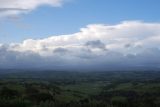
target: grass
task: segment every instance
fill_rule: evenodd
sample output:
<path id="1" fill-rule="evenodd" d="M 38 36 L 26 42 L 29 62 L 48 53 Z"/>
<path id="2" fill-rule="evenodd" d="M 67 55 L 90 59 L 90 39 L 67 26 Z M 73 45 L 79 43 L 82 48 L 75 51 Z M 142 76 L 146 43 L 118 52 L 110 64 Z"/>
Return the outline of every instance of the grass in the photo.
<path id="1" fill-rule="evenodd" d="M 72 85 L 63 86 L 63 87 L 65 90 L 69 90 L 73 91 L 78 92 L 89 95 L 94 95 L 100 92 L 101 91 L 101 87 L 105 84 L 98 82 L 94 82 L 96 83 L 83 83 Z"/>

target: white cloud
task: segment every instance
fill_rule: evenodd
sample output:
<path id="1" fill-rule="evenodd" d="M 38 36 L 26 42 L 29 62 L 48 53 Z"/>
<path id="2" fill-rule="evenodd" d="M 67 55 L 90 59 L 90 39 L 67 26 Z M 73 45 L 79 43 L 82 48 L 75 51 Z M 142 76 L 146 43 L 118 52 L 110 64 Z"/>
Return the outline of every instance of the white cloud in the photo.
<path id="1" fill-rule="evenodd" d="M 40 6 L 45 5 L 49 5 L 55 7 L 63 5 L 61 4 L 66 0 L 0 0 L 0 10 L 1 16 L 7 16 L 16 15 L 22 13 L 27 13 L 35 9 Z"/>
<path id="2" fill-rule="evenodd" d="M 127 21 L 119 24 L 113 25 L 105 25 L 99 24 L 89 25 L 85 28 L 82 28 L 80 32 L 68 35 L 50 36 L 52 37 L 47 38 L 34 40 L 32 39 L 25 40 L 21 43 L 12 43 L 7 46 L 3 45 L 0 46 L 0 59 L 1 61 L 0 66 L 2 67 L 10 65 L 10 67 L 19 67 L 38 68 L 43 67 L 41 68 L 64 69 L 76 69 L 95 70 L 118 69 L 135 68 L 133 69 L 141 68 L 146 69 L 150 68 L 159 69 L 160 65 L 160 49 L 159 51 L 160 45 L 160 23 L 148 23 L 137 21 Z"/>

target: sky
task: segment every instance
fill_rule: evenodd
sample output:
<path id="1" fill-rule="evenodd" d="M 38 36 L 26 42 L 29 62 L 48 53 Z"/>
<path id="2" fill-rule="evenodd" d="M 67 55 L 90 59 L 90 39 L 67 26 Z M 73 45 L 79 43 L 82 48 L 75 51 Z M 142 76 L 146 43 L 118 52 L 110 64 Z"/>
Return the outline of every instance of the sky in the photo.
<path id="1" fill-rule="evenodd" d="M 159 69 L 160 65 L 160 52 L 159 48 L 160 42 L 160 16 L 159 12 L 160 8 L 160 0 L 26 0 L 0 0 L 0 68 L 13 68 L 20 69 L 32 68 L 49 69 L 72 70 L 104 70 L 145 69 Z"/>
<path id="2" fill-rule="evenodd" d="M 37 39 L 55 35 L 69 34 L 77 32 L 81 29 L 80 28 L 84 27 L 89 24 L 114 24 L 122 22 L 120 21 L 133 20 L 141 20 L 147 22 L 159 22 L 160 20 L 159 8 L 160 2 L 159 0 L 60 0 L 64 3 L 59 7 L 55 6 L 50 5 L 52 4 L 45 5 L 47 4 L 42 4 L 37 7 L 33 9 L 29 13 L 25 14 L 20 14 L 18 15 L 19 19 L 10 18 L 4 19 L 0 22 L 0 42 L 3 43 L 20 42 L 26 39 L 31 38 Z M 11 2 L 17 1 L 21 1 L 19 0 L 0 0 L 0 1 L 4 1 L 9 4 L 14 4 Z M 28 0 L 31 1 L 37 1 L 35 0 Z M 3 3 L 1 7 L 3 8 Z M 21 0 L 22 2 L 25 0 Z M 15 16 L 11 16 L 9 17 L 13 17 Z"/>

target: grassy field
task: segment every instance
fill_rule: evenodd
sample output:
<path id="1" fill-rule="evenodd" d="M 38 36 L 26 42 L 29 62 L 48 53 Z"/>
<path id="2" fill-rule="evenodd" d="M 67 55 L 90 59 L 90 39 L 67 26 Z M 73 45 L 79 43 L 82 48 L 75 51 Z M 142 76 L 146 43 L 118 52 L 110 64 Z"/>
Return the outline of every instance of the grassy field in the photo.
<path id="1" fill-rule="evenodd" d="M 156 71 L 151 72 L 147 71 L 133 71 L 125 72 L 121 71 L 109 72 L 67 72 L 67 76 L 65 71 L 43 71 L 39 72 L 29 71 L 17 72 L 12 72 L 1 74 L 0 83 L 0 107 L 160 107 L 160 72 Z"/>

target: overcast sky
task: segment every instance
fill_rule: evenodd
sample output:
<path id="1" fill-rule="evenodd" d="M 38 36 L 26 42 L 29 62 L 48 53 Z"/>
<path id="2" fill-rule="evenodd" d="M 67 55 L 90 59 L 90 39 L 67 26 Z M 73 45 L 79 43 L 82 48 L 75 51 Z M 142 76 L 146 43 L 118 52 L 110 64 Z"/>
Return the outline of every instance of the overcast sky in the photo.
<path id="1" fill-rule="evenodd" d="M 44 69 L 67 70 L 123 70 L 146 69 L 160 69 L 160 17 L 159 10 L 160 0 L 0 0 L 0 68 L 27 69 Z"/>

